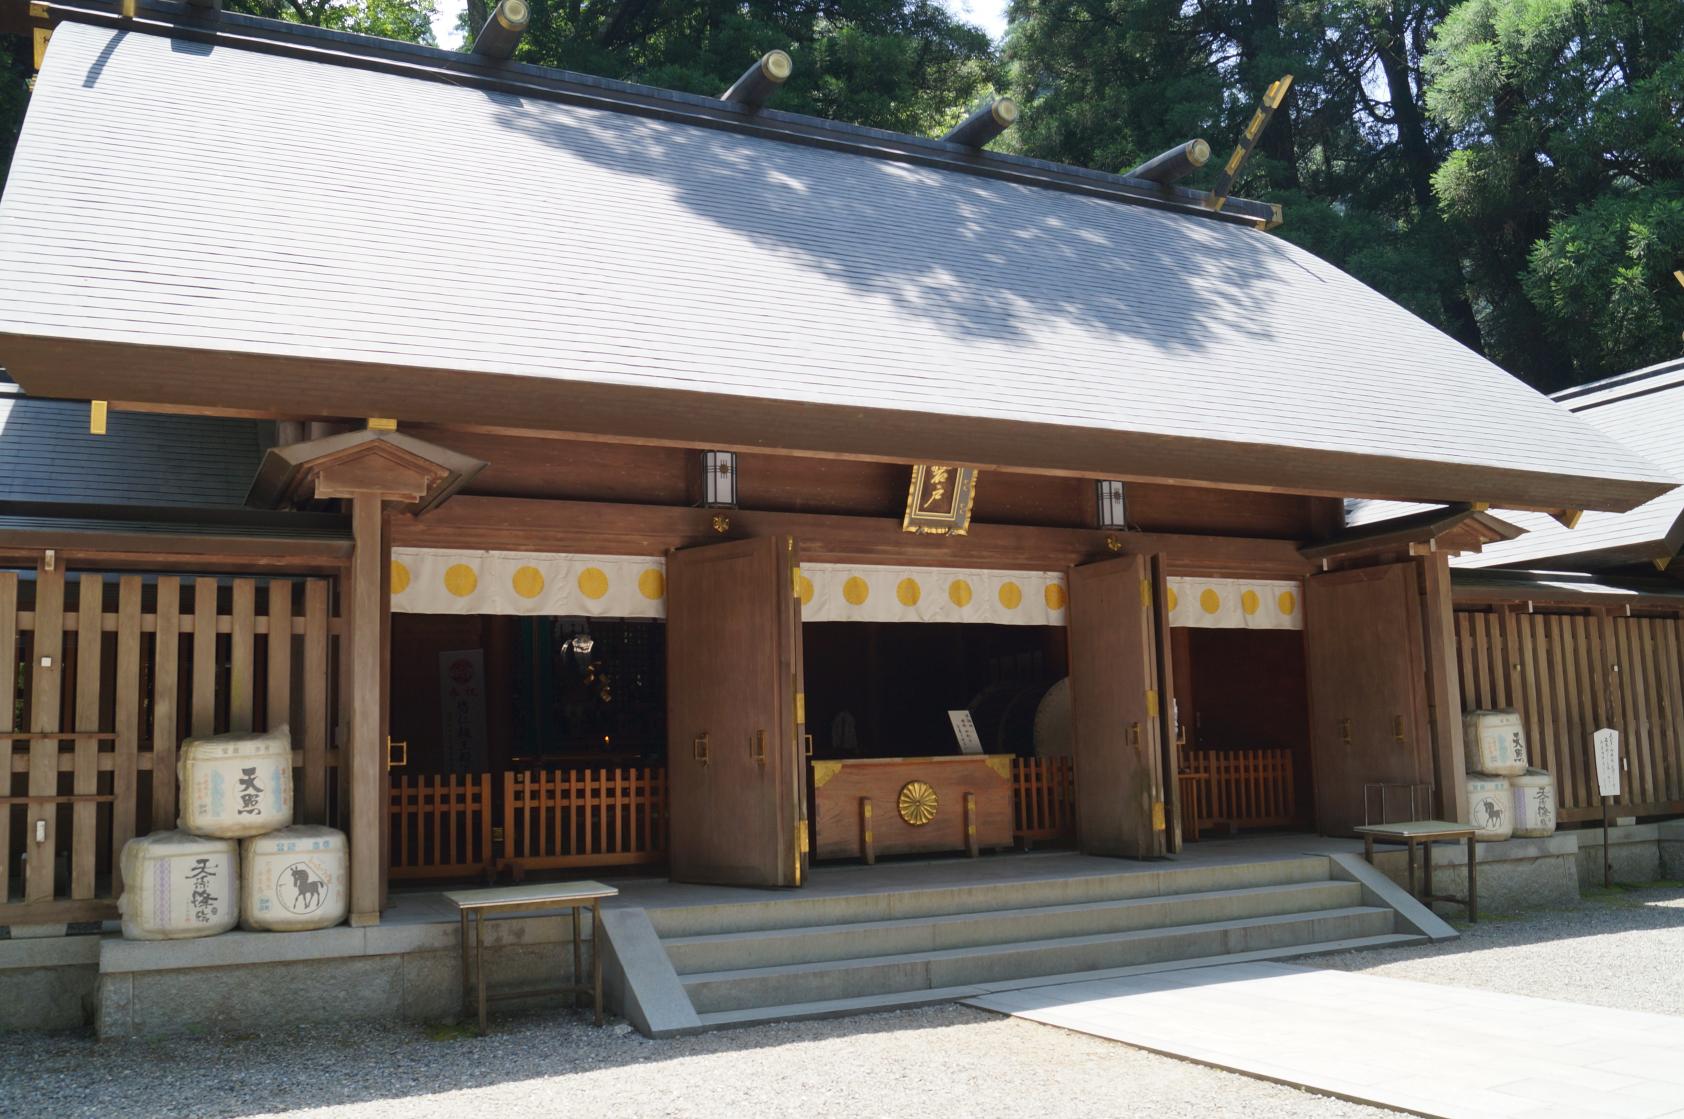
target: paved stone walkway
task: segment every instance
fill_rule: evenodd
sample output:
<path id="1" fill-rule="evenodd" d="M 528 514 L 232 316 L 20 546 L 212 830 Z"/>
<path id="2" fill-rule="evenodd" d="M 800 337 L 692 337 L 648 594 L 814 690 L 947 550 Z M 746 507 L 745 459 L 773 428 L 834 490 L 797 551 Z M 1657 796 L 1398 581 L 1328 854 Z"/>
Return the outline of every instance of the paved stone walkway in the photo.
<path id="1" fill-rule="evenodd" d="M 1448 1119 L 1516 1119 L 1559 1115 L 1585 1119 L 1684 1116 L 1684 1019 L 1470 989 L 1280 964 L 1227 965 L 1001 993 L 969 1000 L 971 1005 L 1127 1043 L 1138 1047 L 1352 1099 Z"/>

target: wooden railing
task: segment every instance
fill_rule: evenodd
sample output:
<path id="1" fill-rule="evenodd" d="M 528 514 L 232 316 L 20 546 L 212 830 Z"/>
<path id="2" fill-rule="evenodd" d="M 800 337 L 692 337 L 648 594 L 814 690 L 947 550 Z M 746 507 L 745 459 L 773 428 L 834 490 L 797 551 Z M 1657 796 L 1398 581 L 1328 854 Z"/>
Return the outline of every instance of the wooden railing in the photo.
<path id="1" fill-rule="evenodd" d="M 1292 752 L 1286 749 L 1224 750 L 1181 750 L 1179 780 L 1185 837 L 1195 839 L 1208 828 L 1220 826 L 1230 829 L 1261 827 L 1282 827 L 1297 824 L 1296 793 Z"/>
<path id="2" fill-rule="evenodd" d="M 1054 843 L 1073 840 L 1075 832 L 1074 779 L 1073 761 L 1068 757 L 1013 758 L 1014 837 L 1019 843 L 1048 842 Z"/>
<path id="3" fill-rule="evenodd" d="M 665 861 L 668 841 L 668 809 L 665 767 L 635 767 L 504 773 L 503 789 L 504 861 L 524 870 L 572 867 L 633 865 Z"/>
<path id="4" fill-rule="evenodd" d="M 122 886 L 119 852 L 130 837 L 174 826 L 177 818 L 176 752 L 183 737 L 291 726 L 297 821 L 336 824 L 341 803 L 334 699 L 341 623 L 332 610 L 332 583 L 322 578 L 180 576 L 68 572 L 62 559 L 27 576 L 0 570 L 0 924 L 94 920 L 113 916 Z"/>
<path id="5" fill-rule="evenodd" d="M 388 824 L 390 830 L 389 875 L 392 879 L 465 877 L 492 872 L 495 866 L 492 844 L 492 779 L 490 774 L 460 775 L 400 774 L 391 778 Z"/>

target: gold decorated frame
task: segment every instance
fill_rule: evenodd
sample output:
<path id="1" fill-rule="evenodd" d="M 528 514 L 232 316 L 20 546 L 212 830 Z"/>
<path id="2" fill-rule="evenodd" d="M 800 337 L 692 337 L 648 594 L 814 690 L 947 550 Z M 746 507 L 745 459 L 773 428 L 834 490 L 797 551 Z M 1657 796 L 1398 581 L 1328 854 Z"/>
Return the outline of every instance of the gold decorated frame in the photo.
<path id="1" fill-rule="evenodd" d="M 973 468 L 933 464 L 917 464 L 912 467 L 911 480 L 902 531 L 919 534 L 963 536 L 967 534 L 974 504 L 977 471 Z"/>

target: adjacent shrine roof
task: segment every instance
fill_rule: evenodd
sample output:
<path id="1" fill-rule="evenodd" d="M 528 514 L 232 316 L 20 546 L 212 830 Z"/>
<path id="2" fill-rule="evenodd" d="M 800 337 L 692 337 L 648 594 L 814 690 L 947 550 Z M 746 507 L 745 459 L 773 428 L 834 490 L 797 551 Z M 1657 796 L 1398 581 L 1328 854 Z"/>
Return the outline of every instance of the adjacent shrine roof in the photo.
<path id="1" fill-rule="evenodd" d="M 46 54 L 0 210 L 0 358 L 32 393 L 220 408 L 266 415 L 378 416 L 672 441 L 1402 499 L 1628 509 L 1671 487 L 1669 475 L 1321 259 L 1244 222 L 1120 200 L 1102 175 L 773 113 L 762 128 L 692 97 L 576 78 L 544 84 L 516 65 L 497 81 L 451 54 L 233 16 L 192 28 L 154 16 L 123 24 L 61 22 Z"/>
<path id="2" fill-rule="evenodd" d="M 1502 518 L 1528 530 L 1516 539 L 1488 544 L 1480 554 L 1459 556 L 1453 563 L 1472 568 L 1532 566 L 1545 562 L 1580 568 L 1603 569 L 1658 561 L 1665 565 L 1684 547 L 1684 486 L 1662 494 L 1625 513 L 1586 512 L 1572 530 L 1548 515 L 1533 512 L 1501 511 Z M 1554 400 L 1675 477 L 1684 476 L 1684 359 L 1676 359 L 1554 394 Z M 1420 509 L 1391 502 L 1362 502 L 1351 509 L 1352 523 L 1372 523 Z"/>

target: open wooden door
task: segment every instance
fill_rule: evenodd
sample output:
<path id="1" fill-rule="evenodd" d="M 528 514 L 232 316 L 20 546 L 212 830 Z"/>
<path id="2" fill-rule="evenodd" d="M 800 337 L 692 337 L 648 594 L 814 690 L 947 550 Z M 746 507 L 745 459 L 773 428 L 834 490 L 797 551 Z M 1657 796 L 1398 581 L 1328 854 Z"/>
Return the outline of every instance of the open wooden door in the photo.
<path id="1" fill-rule="evenodd" d="M 1155 602 L 1151 573 L 1145 557 L 1129 556 L 1074 568 L 1070 571 L 1069 644 L 1078 845 L 1085 854 L 1152 858 L 1166 853 L 1166 785 L 1174 779 L 1165 775 L 1158 699 Z"/>
<path id="2" fill-rule="evenodd" d="M 1305 636 L 1311 715 L 1311 747 L 1318 831 L 1330 835 L 1348 835 L 1365 820 L 1365 794 L 1373 800 L 1368 813 L 1380 823 L 1378 793 L 1365 792 L 1372 785 L 1431 785 L 1433 771 L 1426 731 L 1425 670 L 1421 605 L 1413 566 L 1391 564 L 1313 576 L 1305 582 Z M 1408 794 L 1400 789 L 1388 794 L 1394 820 L 1407 813 Z M 1418 815 L 1432 815 L 1433 800 L 1418 801 Z"/>
<path id="3" fill-rule="evenodd" d="M 683 882 L 760 886 L 799 886 L 803 877 L 805 796 L 798 705 L 800 636 L 793 539 L 779 537 L 730 542 L 668 553 L 667 575 L 668 743 L 671 878 Z"/>

